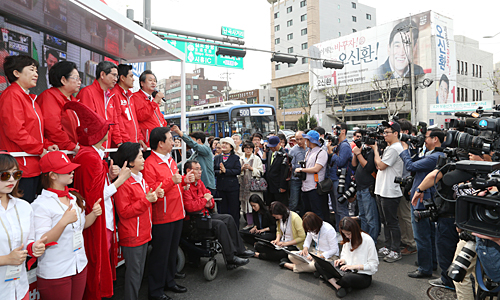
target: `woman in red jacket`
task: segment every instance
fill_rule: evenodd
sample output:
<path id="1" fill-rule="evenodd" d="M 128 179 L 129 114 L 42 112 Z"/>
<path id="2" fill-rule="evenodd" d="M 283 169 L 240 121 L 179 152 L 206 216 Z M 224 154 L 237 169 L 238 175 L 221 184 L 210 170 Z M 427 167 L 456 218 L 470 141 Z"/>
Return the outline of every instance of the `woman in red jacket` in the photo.
<path id="1" fill-rule="evenodd" d="M 38 96 L 37 101 L 41 107 L 43 118 L 45 123 L 44 134 L 45 138 L 51 142 L 58 145 L 61 150 L 66 150 L 78 152 L 79 148 L 76 129 L 79 125 L 79 121 L 75 112 L 71 110 L 62 110 L 64 104 L 70 101 L 78 101 L 73 95 L 80 90 L 81 80 L 75 63 L 68 61 L 62 61 L 54 65 L 49 72 L 49 81 L 52 86 L 52 88 L 46 90 Z"/>
<path id="2" fill-rule="evenodd" d="M 126 142 L 119 147 L 117 153 L 117 161 L 121 166 L 128 162 L 128 166 L 131 170 L 131 177 L 122 185 L 117 190 L 115 197 L 116 210 L 119 216 L 118 229 L 119 241 L 125 261 L 126 266 L 124 299 L 129 300 L 138 299 L 139 290 L 141 285 L 144 269 L 148 245 L 148 243 L 152 238 L 151 234 L 152 226 L 151 203 L 156 202 L 158 197 L 164 197 L 164 192 L 161 188 L 161 183 L 155 191 L 149 188 L 145 181 L 141 172 L 144 168 L 144 160 L 140 144 L 136 143 Z"/>
<path id="3" fill-rule="evenodd" d="M 37 72 L 38 62 L 26 55 L 6 57 L 3 65 L 6 76 L 11 84 L 0 96 L 0 147 L 4 150 L 11 152 L 26 152 L 35 156 L 21 157 L 16 158 L 23 173 L 23 177 L 19 183 L 19 187 L 24 193 L 24 199 L 30 203 L 34 201 L 39 182 L 39 177 L 41 173 L 39 165 L 39 160 L 47 151 L 58 150 L 56 145 L 48 147 L 50 143 L 44 139 L 43 133 L 44 129 L 44 122 L 39 105 L 35 102 L 36 95 L 29 95 L 29 89 L 35 87 L 37 82 L 38 76 Z"/>

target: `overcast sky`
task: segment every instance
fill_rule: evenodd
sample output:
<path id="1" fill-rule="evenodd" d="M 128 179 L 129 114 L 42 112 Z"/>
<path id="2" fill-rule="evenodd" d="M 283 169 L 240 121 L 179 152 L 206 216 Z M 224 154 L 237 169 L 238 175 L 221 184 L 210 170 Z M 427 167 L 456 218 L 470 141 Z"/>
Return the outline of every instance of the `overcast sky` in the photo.
<path id="1" fill-rule="evenodd" d="M 220 36 L 221 25 L 244 30 L 246 47 L 270 50 L 270 4 L 265 0 L 152 0 L 152 25 L 216 36 Z M 494 62 L 500 62 L 500 34 L 491 39 L 482 39 L 487 35 L 494 35 L 500 32 L 499 20 L 500 10 L 500 0 L 477 0 L 468 2 L 449 0 L 422 0 L 408 1 L 382 0 L 360 0 L 359 2 L 376 8 L 377 25 L 382 24 L 414 14 L 430 10 L 437 12 L 454 20 L 454 34 L 466 36 L 480 41 L 480 49 L 494 53 Z M 216 80 L 221 79 L 221 73 L 230 72 L 230 84 L 233 90 L 251 90 L 271 81 L 271 67 L 270 63 L 271 53 L 248 51 L 244 61 L 244 70 L 238 70 L 198 65 L 205 68 L 205 77 Z M 109 5 L 119 12 L 125 15 L 127 7 L 135 10 L 135 20 L 143 21 L 143 0 L 105 0 Z M 159 79 L 180 74 L 180 64 L 175 62 L 156 62 L 151 66 Z M 190 72 L 197 67 L 193 64 L 186 64 L 186 71 Z M 299 0 L 287 0 L 290 2 Z"/>

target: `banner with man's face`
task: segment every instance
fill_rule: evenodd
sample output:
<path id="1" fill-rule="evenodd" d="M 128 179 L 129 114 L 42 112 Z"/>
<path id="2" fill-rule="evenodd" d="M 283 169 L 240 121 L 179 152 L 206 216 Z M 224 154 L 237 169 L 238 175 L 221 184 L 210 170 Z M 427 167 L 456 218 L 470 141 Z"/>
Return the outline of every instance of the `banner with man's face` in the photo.
<path id="1" fill-rule="evenodd" d="M 311 70 L 316 74 L 312 83 L 314 88 L 320 89 L 337 85 L 343 86 L 364 83 L 369 83 L 375 78 L 379 79 L 409 77 L 411 58 L 413 54 L 414 70 L 414 75 L 421 75 L 431 73 L 438 70 L 440 61 L 432 57 L 434 40 L 438 34 L 436 24 L 445 24 L 450 39 L 453 35 L 452 20 L 429 11 L 417 15 L 405 18 L 314 45 L 309 50 L 310 56 L 344 63 L 344 68 L 340 70 L 322 68 L 322 61 L 311 60 Z M 448 40 L 447 59 L 450 67 L 455 62 L 454 41 Z M 412 38 L 413 45 L 409 44 Z"/>

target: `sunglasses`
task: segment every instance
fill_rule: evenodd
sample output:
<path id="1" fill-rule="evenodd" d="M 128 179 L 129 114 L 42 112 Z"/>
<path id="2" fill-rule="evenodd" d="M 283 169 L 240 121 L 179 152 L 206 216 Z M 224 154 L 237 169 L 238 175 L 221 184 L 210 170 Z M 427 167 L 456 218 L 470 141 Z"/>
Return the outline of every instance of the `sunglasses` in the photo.
<path id="1" fill-rule="evenodd" d="M 6 171 L 0 173 L 0 181 L 8 181 L 11 177 L 12 176 L 14 180 L 18 180 L 21 179 L 23 172 L 24 171 L 19 170 L 18 171 L 12 172 L 13 173 Z"/>

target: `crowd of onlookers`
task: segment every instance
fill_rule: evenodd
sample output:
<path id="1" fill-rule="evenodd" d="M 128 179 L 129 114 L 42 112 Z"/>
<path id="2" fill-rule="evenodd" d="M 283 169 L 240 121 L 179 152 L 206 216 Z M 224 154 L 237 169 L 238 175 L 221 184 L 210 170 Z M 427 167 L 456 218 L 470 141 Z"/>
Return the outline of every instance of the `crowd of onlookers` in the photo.
<path id="1" fill-rule="evenodd" d="M 434 223 L 428 219 L 416 220 L 414 210 L 426 209 L 419 200 L 433 195 L 434 170 L 444 138 L 443 130 L 434 129 L 424 132 L 425 148 L 421 152 L 399 139 L 401 133 L 412 134 L 412 125 L 406 120 L 384 122 L 382 135 L 387 145 L 382 152 L 378 143 L 363 143 L 364 130 L 356 131 L 352 142 L 347 141 L 347 124 L 339 123 L 331 136 L 322 127 L 298 132 L 288 139 L 282 134 L 265 136 L 257 132 L 251 136 L 209 137 L 203 132 L 184 133 L 175 125 L 167 125 L 159 109 L 163 94 L 156 91 L 156 77 L 148 69 L 139 78 L 141 89 L 131 94 L 134 80 L 130 66 L 103 61 L 97 65 L 95 82 L 80 90 L 81 81 L 75 63 L 64 61 L 53 64 L 48 75 L 51 87 L 36 97 L 28 92 L 37 84 L 37 60 L 22 55 L 5 58 L 4 69 L 10 85 L 0 96 L 0 221 L 0 299 L 29 299 L 27 270 L 37 260 L 37 283 L 41 299 L 99 299 L 112 296 L 119 254 L 125 259 L 125 299 L 137 299 L 148 256 L 148 299 L 171 299 L 163 291 L 186 292 L 187 288 L 177 284 L 176 280 L 185 276 L 176 269 L 177 253 L 183 229 L 196 215 L 211 216 L 211 228 L 220 243 L 228 270 L 248 264 L 250 257 L 279 262 L 280 267 L 298 272 L 313 272 L 331 285 L 341 298 L 354 289 L 367 288 L 378 268 L 379 257 L 389 264 L 400 260 L 402 255 L 417 254 L 417 270 L 407 273 L 412 278 L 431 277 L 438 264 L 442 271 L 440 278 L 431 280 L 430 284 L 459 290 L 465 286 L 455 284 L 445 273 L 456 254 L 458 239 L 452 216 L 445 213 Z M 414 179 L 410 187 L 402 187 L 395 179 L 411 174 Z M 377 251 L 376 245 L 383 224 L 384 241 Z M 179 148 L 183 142 L 188 147 L 186 160 Z M 70 156 L 59 150 L 70 150 Z"/>

